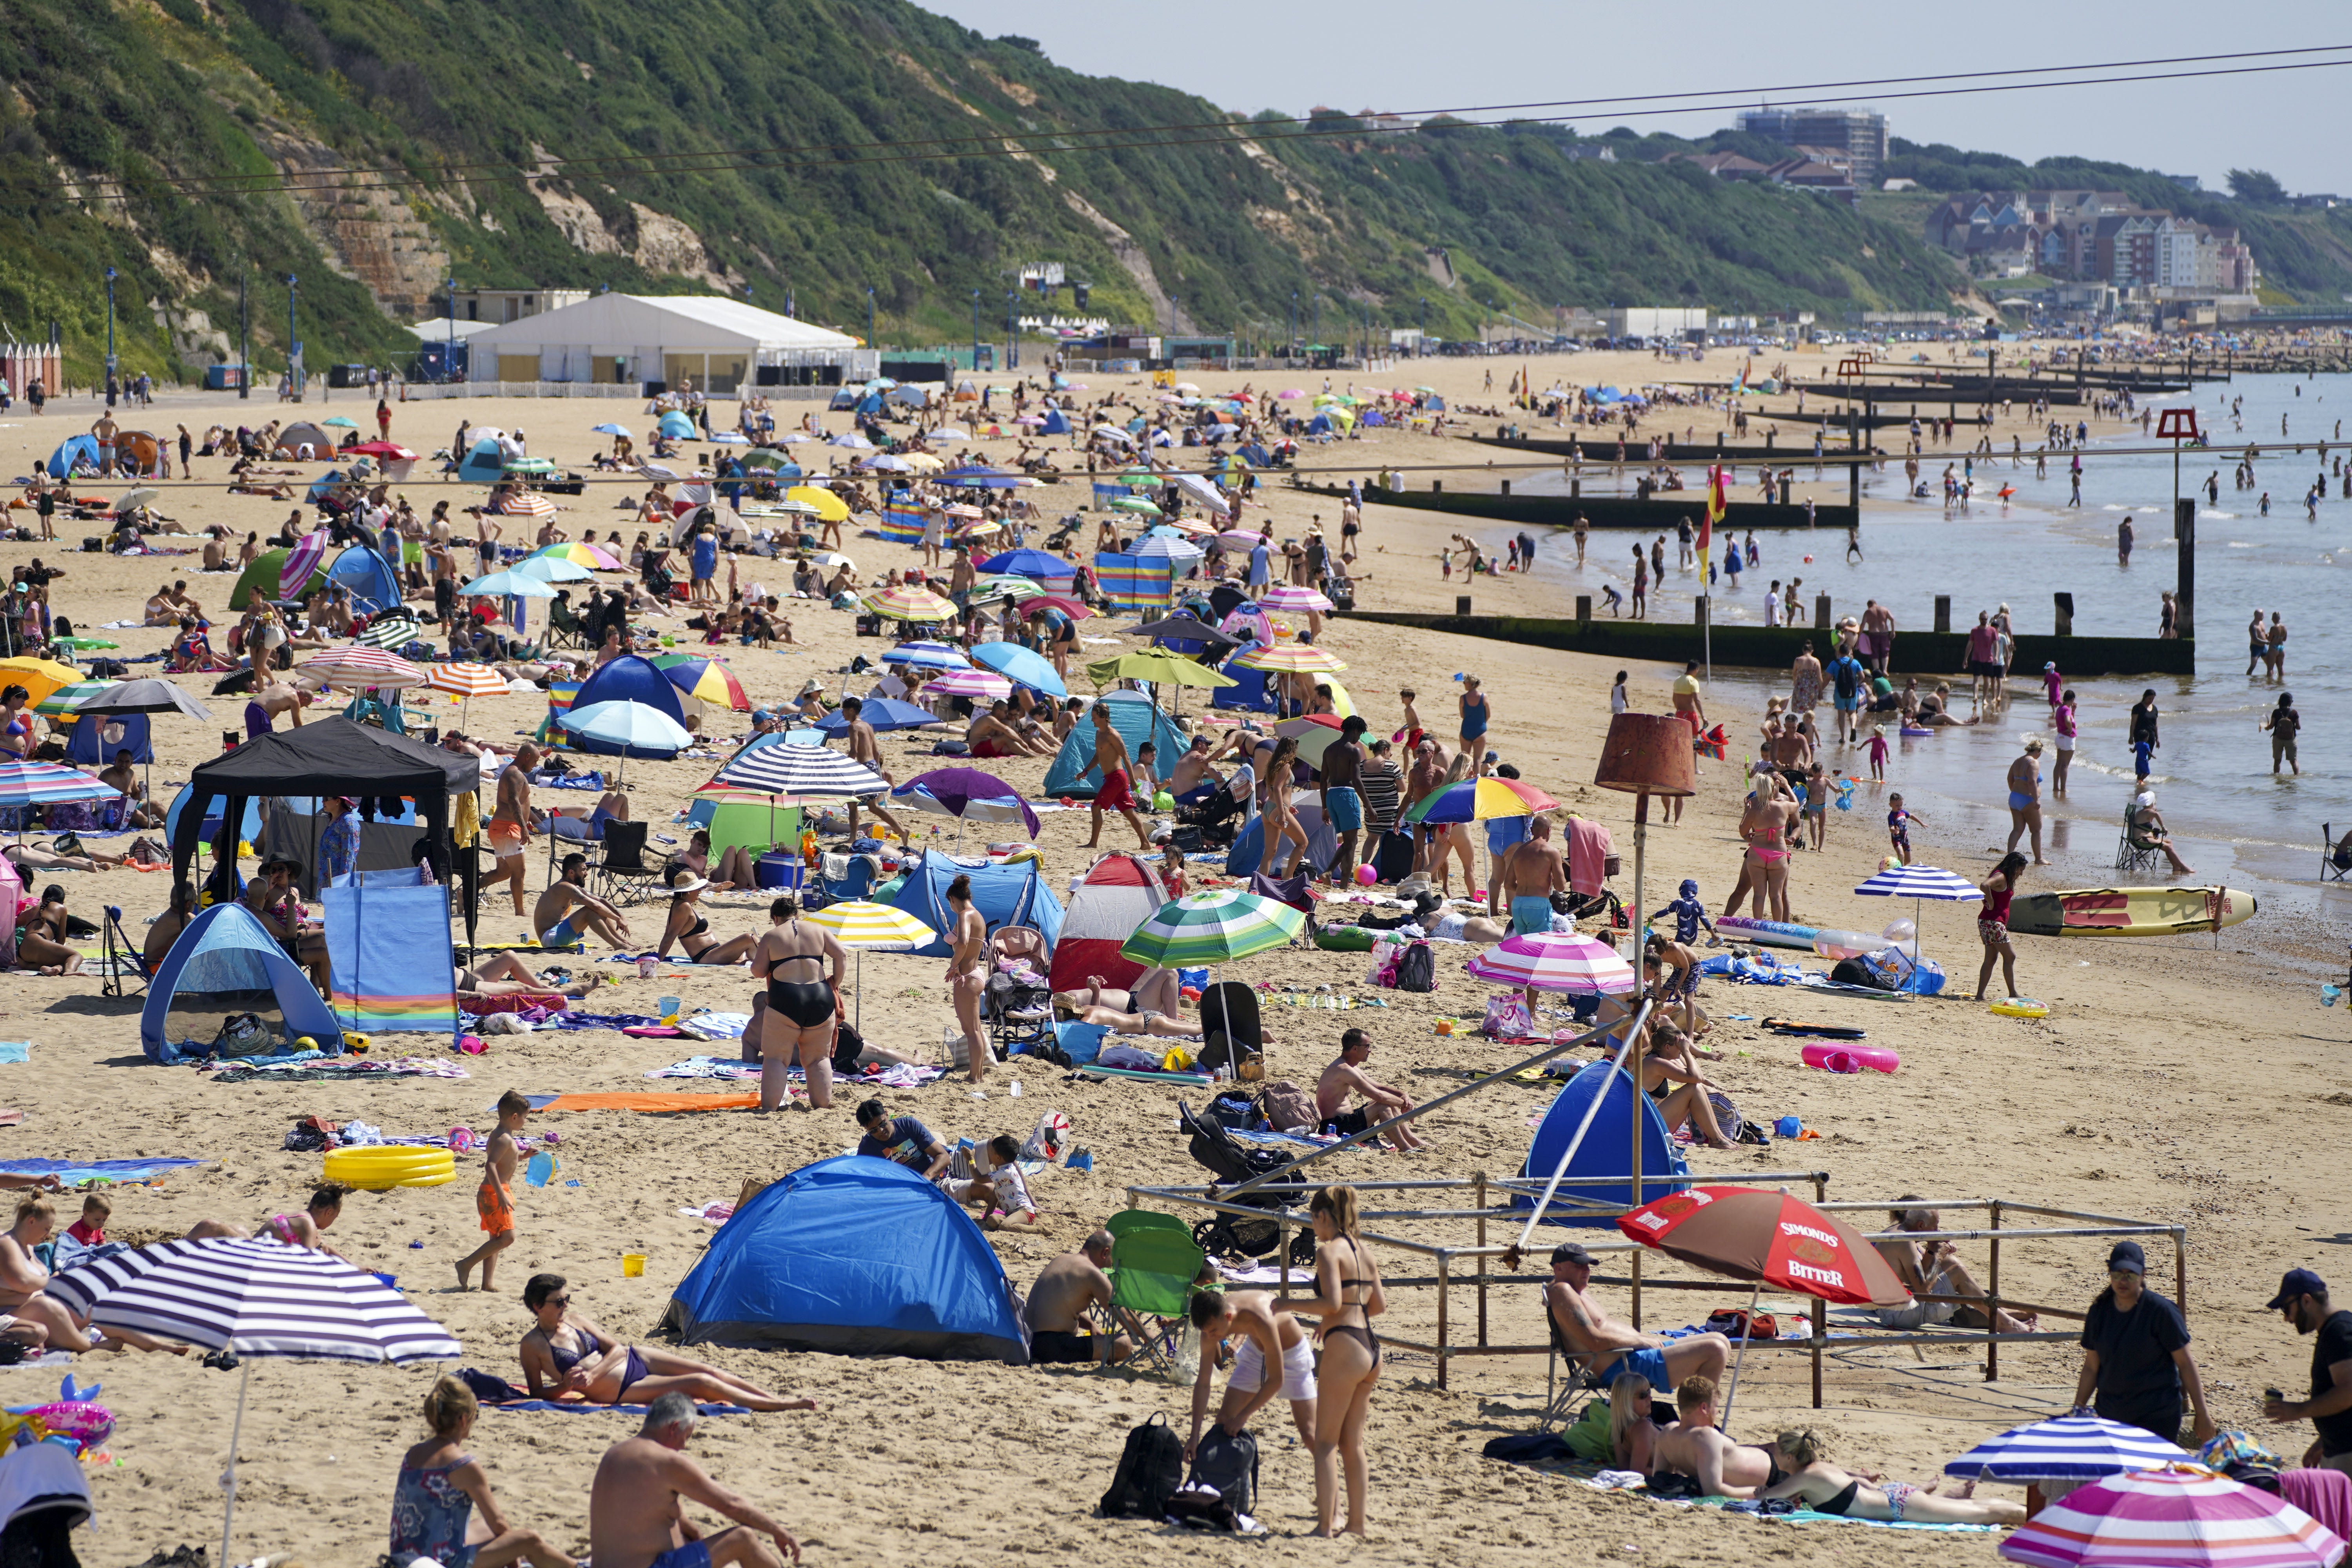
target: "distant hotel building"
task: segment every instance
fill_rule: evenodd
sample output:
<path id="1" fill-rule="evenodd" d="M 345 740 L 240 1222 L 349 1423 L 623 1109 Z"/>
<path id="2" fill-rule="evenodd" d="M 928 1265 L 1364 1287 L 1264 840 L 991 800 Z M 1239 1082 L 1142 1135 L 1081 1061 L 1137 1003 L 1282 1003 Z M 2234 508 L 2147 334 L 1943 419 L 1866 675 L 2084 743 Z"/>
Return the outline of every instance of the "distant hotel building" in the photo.
<path id="1" fill-rule="evenodd" d="M 1741 111 L 1737 118 L 1739 130 L 1787 145 L 1842 150 L 1850 161 L 1853 182 L 1865 187 L 1874 182 L 1886 154 L 1887 136 L 1885 116 L 1874 111 L 1838 110 L 1776 110 L 1769 108 Z"/>

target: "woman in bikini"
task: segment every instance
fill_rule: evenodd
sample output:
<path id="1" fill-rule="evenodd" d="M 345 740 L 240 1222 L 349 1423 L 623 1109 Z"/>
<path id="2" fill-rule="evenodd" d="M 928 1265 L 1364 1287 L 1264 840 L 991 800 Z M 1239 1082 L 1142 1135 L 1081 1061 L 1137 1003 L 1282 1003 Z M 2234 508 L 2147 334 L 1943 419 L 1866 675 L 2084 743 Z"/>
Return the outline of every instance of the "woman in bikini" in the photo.
<path id="1" fill-rule="evenodd" d="M 1296 846 L 1282 877 L 1296 876 L 1308 847 L 1307 838 L 1292 808 L 1297 746 L 1297 740 L 1286 736 L 1276 743 L 1267 761 L 1262 805 L 1263 847 L 1259 873 L 1273 876 L 1275 864 L 1286 841 Z"/>
<path id="2" fill-rule="evenodd" d="M 1336 1536 L 1339 1471 L 1344 1468 L 1348 1513 L 1346 1531 L 1366 1536 L 1368 1468 L 1363 1442 L 1370 1396 L 1380 1377 L 1381 1346 L 1369 1320 L 1385 1310 L 1385 1300 L 1377 1267 L 1360 1236 L 1356 1191 L 1346 1184 L 1321 1188 L 1309 1202 L 1310 1216 L 1318 1244 L 1316 1298 L 1292 1303 L 1292 1311 L 1321 1317 L 1314 1454 L 1318 1537 Z"/>
<path id="3" fill-rule="evenodd" d="M 1741 874 L 1723 914 L 1736 914 L 1743 896 L 1752 892 L 1759 918 L 1785 921 L 1790 918 L 1787 889 L 1789 840 L 1799 809 L 1783 778 L 1768 765 L 1759 763 L 1753 775 L 1754 784 L 1741 817 L 1740 835 L 1748 847 L 1742 859 Z"/>
<path id="4" fill-rule="evenodd" d="M 818 1408 L 813 1398 L 787 1399 L 717 1368 L 655 1348 L 625 1345 L 607 1335 L 583 1315 L 568 1312 L 571 1297 L 564 1276 L 540 1273 L 527 1282 L 523 1300 L 538 1322 L 520 1342 L 520 1360 L 530 1396 L 556 1401 L 604 1405 L 648 1404 L 668 1392 L 683 1393 L 699 1402 L 739 1404 L 761 1413 Z"/>
<path id="5" fill-rule="evenodd" d="M 951 952 L 944 978 L 950 984 L 953 1005 L 966 1045 L 969 1079 L 976 1083 L 984 1078 L 992 1055 L 979 1015 L 990 971 L 986 919 L 973 907 L 969 876 L 958 875 L 947 889 L 946 901 L 954 924 L 950 935 Z"/>
<path id="6" fill-rule="evenodd" d="M 715 868 L 710 860 L 711 840 L 708 829 L 698 829 L 691 837 L 688 848 L 677 857 L 677 862 L 690 868 L 698 876 L 709 879 L 709 888 L 722 891 L 751 889 L 757 886 L 756 861 L 745 845 L 732 845 L 719 856 Z"/>
<path id="7" fill-rule="evenodd" d="M 574 1560 L 548 1544 L 539 1532 L 510 1528 L 497 1502 L 487 1472 L 463 1447 L 480 1413 L 477 1396 L 457 1377 L 444 1374 L 424 1399 L 424 1415 L 432 1436 L 405 1451 L 396 1477 L 390 1534 L 391 1556 L 397 1563 L 427 1557 L 450 1568 L 499 1568 L 525 1559 L 541 1568 L 573 1568 Z"/>
<path id="8" fill-rule="evenodd" d="M 1774 1445 L 1779 1462 L 1788 1473 L 1758 1491 L 1759 1499 L 1797 1499 L 1816 1512 L 1862 1519 L 1898 1522 L 1933 1523 L 2018 1524 L 2025 1521 L 2023 1505 L 2004 1501 L 1978 1501 L 1965 1496 L 1946 1497 L 1910 1484 L 1889 1481 L 1873 1485 L 1822 1459 L 1820 1441 L 1809 1431 L 1783 1431 Z"/>
<path id="9" fill-rule="evenodd" d="M 784 1099 L 787 1070 L 795 1059 L 803 1068 L 811 1109 L 829 1108 L 832 1102 L 831 1058 L 837 1015 L 836 995 L 848 953 L 830 931 L 803 922 L 794 896 L 781 895 L 771 904 L 772 929 L 758 939 L 751 952 L 752 978 L 766 982 L 767 1005 L 760 1041 L 762 1069 L 760 1113 L 771 1114 Z"/>
<path id="10" fill-rule="evenodd" d="M 36 968 L 43 974 L 59 976 L 79 973 L 81 959 L 79 951 L 69 945 L 66 896 L 61 886 L 52 884 L 43 889 L 37 909 L 20 915 L 16 934 L 16 963 L 19 968 Z"/>
<path id="11" fill-rule="evenodd" d="M 1612 1468 L 1648 1476 L 1661 1468 L 1656 1454 L 1659 1431 L 1652 1415 L 1654 1392 L 1647 1379 L 1639 1373 L 1621 1373 L 1610 1384 L 1607 1394 Z"/>
<path id="12" fill-rule="evenodd" d="M 656 955 L 667 959 L 674 943 L 679 946 L 692 963 L 712 965 L 731 965 L 750 956 L 761 940 L 747 934 L 720 941 L 709 933 L 709 921 L 698 908 L 699 894 L 712 883 L 682 863 L 672 868 L 665 879 L 671 891 L 671 901 Z"/>

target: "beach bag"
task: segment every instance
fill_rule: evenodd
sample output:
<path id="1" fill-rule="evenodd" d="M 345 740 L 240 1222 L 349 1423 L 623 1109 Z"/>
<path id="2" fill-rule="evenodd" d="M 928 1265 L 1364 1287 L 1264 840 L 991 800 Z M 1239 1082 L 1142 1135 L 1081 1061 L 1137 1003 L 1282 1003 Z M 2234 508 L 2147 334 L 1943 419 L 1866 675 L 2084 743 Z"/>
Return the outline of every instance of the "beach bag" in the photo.
<path id="1" fill-rule="evenodd" d="M 217 1057 L 243 1057 L 268 1053 L 275 1048 L 275 1036 L 256 1012 L 240 1012 L 226 1018 L 212 1045 L 211 1054 Z"/>
<path id="2" fill-rule="evenodd" d="M 1268 1083 L 1256 1098 L 1256 1109 L 1268 1126 L 1277 1132 L 1291 1132 L 1309 1129 L 1318 1124 L 1314 1100 L 1292 1080 L 1281 1079 Z"/>
<path id="3" fill-rule="evenodd" d="M 1760 1312 L 1751 1314 L 1746 1309 L 1724 1309 L 1712 1313 L 1704 1325 L 1706 1331 L 1722 1334 L 1727 1339 L 1737 1342 L 1744 1338 L 1753 1341 L 1766 1341 L 1779 1338 L 1780 1328 L 1774 1314 Z"/>
<path id="4" fill-rule="evenodd" d="M 1047 1110 L 1041 1115 L 1032 1131 L 1022 1145 L 1021 1159 L 1054 1163 L 1059 1161 L 1069 1138 L 1070 1123 L 1066 1116 L 1056 1110 Z"/>
<path id="5" fill-rule="evenodd" d="M 1159 1413 L 1131 1428 L 1110 1485 L 1098 1506 L 1101 1516 L 1159 1519 L 1182 1480 L 1183 1447 L 1162 1413 Z"/>
<path id="6" fill-rule="evenodd" d="M 1429 993 L 1435 989 L 1434 960 L 1433 952 L 1427 942 L 1416 941 L 1407 946 L 1397 962 L 1394 984 L 1395 988 L 1404 992 Z"/>
<path id="7" fill-rule="evenodd" d="M 1833 984 L 1879 991 L 1893 990 L 1892 984 L 1861 957 L 1840 960 L 1831 971 L 1831 979 Z"/>
<path id="8" fill-rule="evenodd" d="M 1229 1129 L 1248 1130 L 1256 1123 L 1256 1110 L 1252 1096 L 1228 1090 L 1211 1100 L 1206 1108 L 1206 1114 L 1210 1119 Z"/>
<path id="9" fill-rule="evenodd" d="M 1480 1031 L 1497 1039 L 1516 1039 L 1527 1037 L 1534 1033 L 1535 1023 L 1523 996 L 1516 993 L 1489 997 Z"/>
<path id="10" fill-rule="evenodd" d="M 1253 1512 L 1258 1473 L 1258 1446 L 1254 1435 L 1246 1430 L 1229 1436 L 1221 1426 L 1213 1426 L 1197 1446 L 1188 1484 L 1214 1488 L 1222 1500 L 1240 1515 Z"/>

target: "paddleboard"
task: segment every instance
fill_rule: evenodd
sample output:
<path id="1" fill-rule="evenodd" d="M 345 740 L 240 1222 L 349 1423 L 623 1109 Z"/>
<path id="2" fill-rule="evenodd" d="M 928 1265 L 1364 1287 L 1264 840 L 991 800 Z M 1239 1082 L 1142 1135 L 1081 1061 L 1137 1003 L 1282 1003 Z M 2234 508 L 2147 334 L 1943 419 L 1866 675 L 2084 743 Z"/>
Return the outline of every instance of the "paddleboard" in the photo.
<path id="1" fill-rule="evenodd" d="M 1734 916 L 1720 917 L 1715 923 L 1726 939 L 1749 942 L 1759 944 L 1811 952 L 1818 929 L 1796 924 Z"/>
<path id="2" fill-rule="evenodd" d="M 2012 901 L 2009 927 L 2013 933 L 2043 936 L 2155 936 L 2208 932 L 2242 923 L 2256 913 L 2257 902 L 2253 894 L 2226 888 L 2210 887 L 2145 887 L 2065 890 L 2017 896 Z"/>

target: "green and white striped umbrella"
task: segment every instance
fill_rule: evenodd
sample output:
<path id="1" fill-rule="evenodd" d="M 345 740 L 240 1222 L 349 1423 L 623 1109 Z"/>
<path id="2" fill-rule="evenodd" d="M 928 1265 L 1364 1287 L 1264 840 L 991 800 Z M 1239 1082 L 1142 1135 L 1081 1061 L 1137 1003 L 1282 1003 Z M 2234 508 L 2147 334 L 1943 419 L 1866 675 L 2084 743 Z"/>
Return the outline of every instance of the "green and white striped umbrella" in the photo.
<path id="1" fill-rule="evenodd" d="M 1281 902 L 1234 888 L 1191 894 L 1164 905 L 1121 945 L 1120 953 L 1129 960 L 1158 968 L 1223 963 L 1289 943 L 1304 928 L 1305 913 Z"/>
<path id="2" fill-rule="evenodd" d="M 91 680 L 77 682 L 58 688 L 36 706 L 35 712 L 45 715 L 62 716 L 71 713 L 80 703 L 118 684 L 111 680 Z"/>

